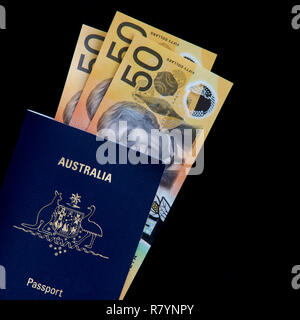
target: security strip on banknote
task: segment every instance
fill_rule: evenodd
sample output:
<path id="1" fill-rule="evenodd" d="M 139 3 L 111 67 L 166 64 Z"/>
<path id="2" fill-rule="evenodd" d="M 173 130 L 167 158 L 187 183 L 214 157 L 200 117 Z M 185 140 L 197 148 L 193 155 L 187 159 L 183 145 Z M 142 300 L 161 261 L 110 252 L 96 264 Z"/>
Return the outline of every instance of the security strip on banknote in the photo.
<path id="1" fill-rule="evenodd" d="M 117 12 L 113 20 L 105 39 L 92 71 L 86 83 L 70 123 L 73 126 L 85 130 L 88 126 L 98 108 L 105 93 L 120 64 L 125 53 L 133 38 L 137 34 L 142 35 L 175 52 L 185 58 L 210 70 L 216 58 L 216 54 L 199 47 L 137 20 L 119 12 Z"/>
<path id="2" fill-rule="evenodd" d="M 127 140 L 128 146 L 152 155 L 152 131 L 167 132 L 168 136 L 174 138 L 174 151 L 177 145 L 182 145 L 177 149 L 182 151 L 182 163 L 176 163 L 171 161 L 164 173 L 145 227 L 143 235 L 138 247 L 132 267 L 129 273 L 120 298 L 124 297 L 130 285 L 149 250 L 157 233 L 166 217 L 184 181 L 190 168 L 195 160 L 233 84 L 201 66 L 186 59 L 182 56 L 149 39 L 137 34 L 132 42 L 87 130 L 89 132 L 109 139 L 109 134 L 115 133 L 114 139 L 121 144 L 138 130 L 142 130 L 151 137 L 151 141 L 140 140 L 135 145 L 135 138 L 132 146 Z M 191 136 L 191 144 L 186 146 L 181 143 L 186 132 Z M 120 128 L 121 123 L 126 123 L 126 130 Z M 142 144 L 148 148 L 142 150 L 138 147 Z"/>
<path id="3" fill-rule="evenodd" d="M 80 97 L 85 84 L 96 60 L 96 58 L 103 43 L 106 33 L 100 30 L 84 25 L 83 24 L 79 37 L 73 57 L 65 85 L 57 111 L 55 118 L 55 120 L 68 124 L 69 124 L 74 111 Z"/>

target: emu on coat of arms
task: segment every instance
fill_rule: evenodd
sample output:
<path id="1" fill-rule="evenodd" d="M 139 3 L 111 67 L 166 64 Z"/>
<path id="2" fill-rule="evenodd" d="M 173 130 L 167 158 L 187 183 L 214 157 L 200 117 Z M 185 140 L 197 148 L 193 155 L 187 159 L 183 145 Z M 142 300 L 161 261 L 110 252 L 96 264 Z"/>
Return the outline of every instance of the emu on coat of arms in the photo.
<path id="1" fill-rule="evenodd" d="M 78 205 L 81 201 L 81 197 L 78 193 L 74 194 L 69 198 L 71 202 L 64 204 L 66 205 L 61 204 L 62 198 L 62 194 L 55 190 L 54 197 L 51 202 L 41 208 L 37 214 L 35 224 L 23 223 L 20 225 L 23 227 L 13 226 L 16 228 L 50 242 L 49 247 L 54 249 L 55 253 L 55 256 L 67 252 L 67 249 L 74 249 L 88 253 L 107 259 L 109 258 L 92 250 L 96 240 L 99 241 L 103 236 L 103 231 L 99 224 L 92 220 L 96 210 L 94 205 L 89 206 L 87 213 L 81 212 Z"/>

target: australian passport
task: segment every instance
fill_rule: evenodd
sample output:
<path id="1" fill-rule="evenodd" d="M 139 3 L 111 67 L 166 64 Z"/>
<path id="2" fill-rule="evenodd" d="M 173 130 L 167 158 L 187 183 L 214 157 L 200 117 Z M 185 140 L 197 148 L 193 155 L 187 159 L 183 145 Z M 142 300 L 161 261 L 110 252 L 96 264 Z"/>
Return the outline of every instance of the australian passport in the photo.
<path id="1" fill-rule="evenodd" d="M 0 290 L 0 300 L 50 300 L 54 299 L 79 300 L 118 300 L 131 264 L 164 169 L 164 164 L 151 164 L 150 158 L 147 164 L 100 164 L 96 159 L 97 151 L 106 143 L 110 144 L 110 151 L 115 145 L 116 157 L 121 152 L 130 152 L 127 148 L 105 141 L 99 142 L 94 135 L 66 125 L 31 111 L 27 111 L 18 142 L 5 178 L 0 195 L 0 263 L 6 270 L 6 290 Z"/>

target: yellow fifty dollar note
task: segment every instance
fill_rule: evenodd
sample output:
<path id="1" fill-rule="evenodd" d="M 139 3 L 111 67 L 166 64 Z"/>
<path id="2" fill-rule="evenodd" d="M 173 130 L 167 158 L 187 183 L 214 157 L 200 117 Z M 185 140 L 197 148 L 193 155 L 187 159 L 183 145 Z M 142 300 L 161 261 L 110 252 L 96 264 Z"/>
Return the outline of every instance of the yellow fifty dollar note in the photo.
<path id="1" fill-rule="evenodd" d="M 68 124 L 70 121 L 82 91 L 94 64 L 97 56 L 107 33 L 85 25 L 83 25 L 81 30 L 67 78 L 63 92 L 55 118 L 55 120 Z"/>
<path id="2" fill-rule="evenodd" d="M 91 133 L 110 138 L 104 132 L 115 132 L 113 139 L 118 142 L 124 143 L 124 137 L 129 140 L 125 143 L 130 147 L 151 155 L 153 150 L 171 149 L 152 143 L 152 132 L 166 133 L 167 137 L 173 137 L 176 145 L 182 152 L 182 162 L 175 163 L 173 159 L 166 168 L 160 184 L 135 255 L 135 259 L 127 277 L 120 299 L 123 299 L 151 246 L 157 233 L 161 227 L 190 169 L 233 84 L 199 65 L 195 64 L 179 55 L 140 35 L 136 35 L 122 61 L 96 113 L 87 130 Z M 191 137 L 190 144 L 179 146 L 186 134 Z M 146 134 L 140 135 L 141 130 Z"/>
<path id="3" fill-rule="evenodd" d="M 74 114 L 69 125 L 85 130 L 89 124 L 99 106 L 104 95 L 122 60 L 123 56 L 127 50 L 133 38 L 136 34 L 140 34 L 150 39 L 192 61 L 210 70 L 216 58 L 216 54 L 199 47 L 176 37 L 153 27 L 121 13 L 117 12 L 113 20 L 97 59 L 92 72 L 87 81 Z"/>
<path id="4" fill-rule="evenodd" d="M 173 129 L 183 125 L 195 129 L 200 129 L 204 131 L 205 138 L 210 130 L 231 88 L 232 83 L 222 78 L 203 67 L 192 62 L 153 41 L 142 36 L 136 35 L 114 77 L 104 97 L 87 130 L 92 133 L 97 134 L 100 126 L 99 122 L 106 111 L 115 105 L 125 101 L 134 105 L 140 105 L 142 109 L 148 109 L 147 115 L 151 113 L 157 122 L 159 129 Z"/>

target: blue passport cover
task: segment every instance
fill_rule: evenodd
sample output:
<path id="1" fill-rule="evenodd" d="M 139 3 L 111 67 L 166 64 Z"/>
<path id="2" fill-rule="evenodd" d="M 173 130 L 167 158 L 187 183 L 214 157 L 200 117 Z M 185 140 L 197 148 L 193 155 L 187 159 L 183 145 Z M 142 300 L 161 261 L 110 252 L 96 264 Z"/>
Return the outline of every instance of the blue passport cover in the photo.
<path id="1" fill-rule="evenodd" d="M 16 148 L 5 178 L 0 195 L 0 264 L 6 268 L 6 290 L 0 290 L 0 299 L 22 299 L 111 300 L 118 299 L 133 258 L 164 169 L 164 164 L 130 165 L 132 164 L 99 165 L 96 159 L 96 151 L 103 142 L 96 141 L 95 136 L 31 111 L 27 111 L 25 119 Z M 128 149 L 112 143 L 116 148 L 118 157 L 119 148 Z"/>

